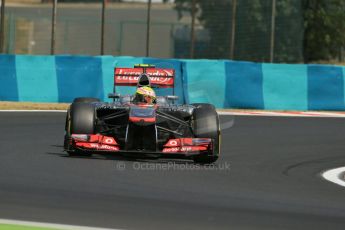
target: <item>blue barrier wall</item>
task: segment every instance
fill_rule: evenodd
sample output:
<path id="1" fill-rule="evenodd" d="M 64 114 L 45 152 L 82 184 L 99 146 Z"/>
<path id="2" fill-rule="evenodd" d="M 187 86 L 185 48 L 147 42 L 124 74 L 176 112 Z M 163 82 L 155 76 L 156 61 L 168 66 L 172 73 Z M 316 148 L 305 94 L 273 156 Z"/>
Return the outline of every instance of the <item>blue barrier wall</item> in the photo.
<path id="1" fill-rule="evenodd" d="M 20 101 L 19 100 L 17 81 L 16 67 L 15 56 L 11 55 L 0 55 L 0 100 L 16 101 Z"/>
<path id="2" fill-rule="evenodd" d="M 246 62 L 225 62 L 226 70 L 225 69 L 226 83 L 226 100 L 224 106 L 225 107 L 243 108 L 264 109 L 263 90 L 263 80 L 262 65 L 254 63 Z"/>
<path id="3" fill-rule="evenodd" d="M 96 57 L 86 56 L 40 56 L 18 55 L 0 55 L 0 100 L 5 101 L 58 102 L 70 102 L 76 97 L 96 97 L 108 102 L 107 94 L 113 91 L 113 67 L 131 67 L 137 63 L 154 64 L 159 67 L 176 69 L 175 94 L 179 96 L 179 103 L 194 103 L 201 102 L 212 103 L 218 108 L 243 108 L 281 110 L 345 110 L 345 99 L 344 95 L 345 85 L 345 67 L 325 65 L 281 64 L 273 64 L 231 61 L 227 60 L 186 60 L 103 56 Z M 134 94 L 135 87 L 116 87 L 116 92 L 123 94 Z M 173 94 L 173 89 L 156 89 L 158 95 Z"/>
<path id="4" fill-rule="evenodd" d="M 263 82 L 262 88 L 263 92 L 263 98 L 265 109 L 297 110 L 308 110 L 308 92 L 307 65 L 298 65 L 274 64 L 262 64 Z"/>
<path id="5" fill-rule="evenodd" d="M 223 108 L 226 96 L 226 82 L 224 61 L 206 60 L 183 60 L 183 77 L 185 97 L 185 101 L 188 103 L 207 103 L 212 102 L 217 108 Z"/>

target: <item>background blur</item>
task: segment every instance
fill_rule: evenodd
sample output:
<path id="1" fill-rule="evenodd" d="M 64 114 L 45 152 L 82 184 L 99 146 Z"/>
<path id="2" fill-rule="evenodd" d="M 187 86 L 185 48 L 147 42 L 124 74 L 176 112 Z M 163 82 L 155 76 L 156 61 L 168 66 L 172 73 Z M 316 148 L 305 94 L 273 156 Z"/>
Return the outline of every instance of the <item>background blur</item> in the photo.
<path id="1" fill-rule="evenodd" d="M 160 58 L 193 58 L 228 59 L 267 62 L 305 63 L 314 62 L 343 62 L 345 58 L 345 0 L 206 0 L 152 0 L 150 19 L 148 53 L 146 52 L 148 4 L 148 0 L 107 0 L 105 11 L 104 54 L 118 56 L 148 56 Z M 4 54 L 26 54 L 45 55 L 51 53 L 51 35 L 53 0 L 6 0 L 5 9 Z M 57 8 L 56 43 L 55 54 L 101 55 L 102 0 L 58 0 Z"/>

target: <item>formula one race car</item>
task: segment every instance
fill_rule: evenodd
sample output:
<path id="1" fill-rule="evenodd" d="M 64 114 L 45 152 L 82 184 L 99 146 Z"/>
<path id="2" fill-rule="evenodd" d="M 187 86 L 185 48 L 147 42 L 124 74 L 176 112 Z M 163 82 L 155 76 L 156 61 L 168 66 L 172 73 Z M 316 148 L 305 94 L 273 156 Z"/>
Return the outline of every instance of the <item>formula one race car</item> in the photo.
<path id="1" fill-rule="evenodd" d="M 134 100 L 134 96 L 122 96 L 115 93 L 116 86 L 134 86 L 139 87 L 148 86 L 153 87 L 174 88 L 174 69 L 158 68 L 151 65 L 140 64 L 132 68 L 115 68 L 114 75 L 114 92 L 108 95 L 114 102 L 101 102 L 96 98 L 76 98 L 70 106 L 67 113 L 65 131 L 64 149 L 71 155 L 82 155 L 89 156 L 93 153 L 102 153 L 107 154 L 116 153 L 136 155 L 142 157 L 147 156 L 157 158 L 163 157 L 192 159 L 197 163 L 211 163 L 217 161 L 220 151 L 220 131 L 219 118 L 214 106 L 210 104 L 201 103 L 186 105 L 179 105 L 174 102 L 179 98 L 175 95 L 167 96 L 157 96 L 153 104 L 138 103 Z"/>

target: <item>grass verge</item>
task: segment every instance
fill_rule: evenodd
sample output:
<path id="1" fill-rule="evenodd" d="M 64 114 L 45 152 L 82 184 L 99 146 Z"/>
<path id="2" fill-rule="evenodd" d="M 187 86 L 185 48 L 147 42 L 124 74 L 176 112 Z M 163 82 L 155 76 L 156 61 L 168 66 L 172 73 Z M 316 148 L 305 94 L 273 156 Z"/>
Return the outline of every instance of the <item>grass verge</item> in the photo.
<path id="1" fill-rule="evenodd" d="M 42 103 L 22 102 L 11 102 L 4 101 L 0 102 L 0 110 L 67 110 L 67 109 L 70 104 L 66 103 Z"/>
<path id="2" fill-rule="evenodd" d="M 0 224 L 0 230 L 57 230 L 59 229 L 51 228 L 34 227 L 33 227 L 21 225 L 14 225 L 4 224 Z"/>

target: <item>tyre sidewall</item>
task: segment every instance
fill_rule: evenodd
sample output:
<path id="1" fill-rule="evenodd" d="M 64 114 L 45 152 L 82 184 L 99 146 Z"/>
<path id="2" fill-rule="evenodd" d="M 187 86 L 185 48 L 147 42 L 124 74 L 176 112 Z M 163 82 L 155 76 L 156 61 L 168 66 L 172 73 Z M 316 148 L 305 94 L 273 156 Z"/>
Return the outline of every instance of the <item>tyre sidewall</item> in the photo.
<path id="1" fill-rule="evenodd" d="M 70 133 L 73 134 L 94 134 L 95 128 L 95 107 L 90 103 L 74 103 L 71 105 L 70 112 Z"/>
<path id="2" fill-rule="evenodd" d="M 200 161 L 201 162 L 205 161 L 210 163 L 216 161 L 218 157 L 220 150 L 220 132 L 219 117 L 214 106 L 210 104 L 203 104 L 199 103 L 197 104 L 191 104 L 196 107 L 193 112 L 193 128 L 195 137 L 200 138 L 210 138 L 214 140 L 213 147 L 213 152 L 203 158 L 203 156 L 198 156 L 196 161 Z"/>

